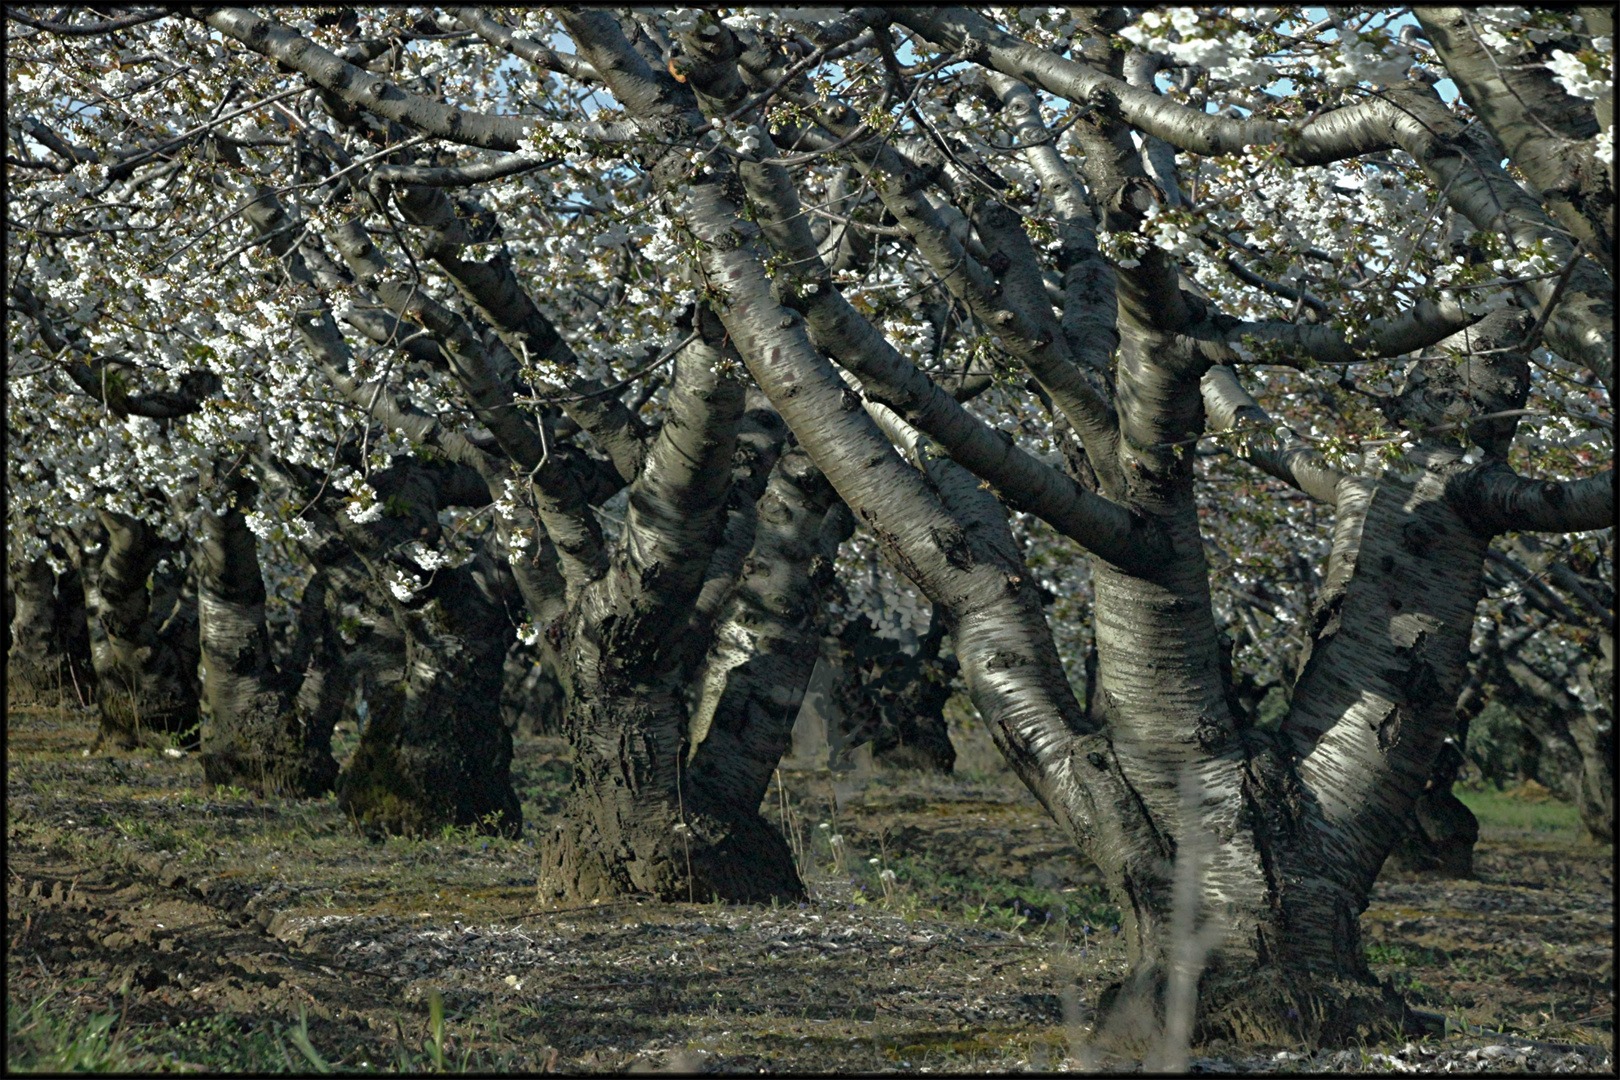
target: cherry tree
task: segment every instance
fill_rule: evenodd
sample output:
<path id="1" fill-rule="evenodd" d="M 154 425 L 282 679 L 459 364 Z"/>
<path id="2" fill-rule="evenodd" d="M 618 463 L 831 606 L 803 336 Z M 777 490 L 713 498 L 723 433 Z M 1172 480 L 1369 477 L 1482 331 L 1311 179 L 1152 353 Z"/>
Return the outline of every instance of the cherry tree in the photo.
<path id="1" fill-rule="evenodd" d="M 1606 530 L 1613 522 L 1612 19 L 1607 9 L 1371 9 L 1217 8 L 1156 10 L 924 8 L 337 12 L 294 23 L 240 9 L 96 14 L 66 24 L 14 13 L 12 139 L 25 210 L 13 223 L 18 283 L 78 306 L 93 373 L 134 344 L 170 384 L 196 364 L 224 382 L 159 452 L 70 466 L 115 428 L 91 377 L 54 438 L 84 514 L 200 474 L 184 446 L 273 441 L 291 490 L 344 500 L 336 529 L 392 515 L 426 535 L 349 543 L 403 606 L 430 589 L 439 496 L 390 497 L 379 478 L 422 453 L 476 473 L 489 493 L 489 527 L 564 684 L 577 775 L 569 809 L 549 833 L 542 881 L 558 895 L 792 895 L 798 883 L 756 807 L 784 740 L 833 554 L 853 526 L 931 603 L 972 701 L 1021 779 L 1105 875 L 1134 961 L 1119 998 L 1159 1009 L 1197 986 L 1205 1031 L 1344 1037 L 1402 1016 L 1371 980 L 1356 923 L 1454 728 L 1496 537 Z M 408 656 L 457 656 L 485 631 L 427 619 Z M 19 472 L 20 519 L 37 525 L 59 496 Z M 265 532 L 315 529 L 302 501 L 261 509 Z M 434 660 L 401 706 L 430 726 Z M 365 430 L 341 473 L 329 451 L 346 423 Z M 21 330 L 13 355 L 57 357 L 40 330 Z M 43 371 L 15 377 L 30 404 L 53 392 Z M 1286 700 L 1274 726 L 1255 722 L 1273 684 Z M 110 466 L 146 481 L 108 485 Z"/>

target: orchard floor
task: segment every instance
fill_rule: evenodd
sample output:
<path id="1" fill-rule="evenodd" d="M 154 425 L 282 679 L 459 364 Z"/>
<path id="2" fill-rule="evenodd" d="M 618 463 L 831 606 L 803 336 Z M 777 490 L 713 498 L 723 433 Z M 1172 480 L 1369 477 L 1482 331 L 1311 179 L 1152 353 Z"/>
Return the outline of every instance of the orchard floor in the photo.
<path id="1" fill-rule="evenodd" d="M 796 836 L 814 893 L 809 903 L 782 907 L 633 903 L 538 911 L 531 845 L 450 832 L 427 840 L 369 842 L 348 830 L 333 801 L 257 800 L 227 789 L 204 794 L 197 760 L 153 750 L 89 754 L 93 721 L 75 710 L 11 710 L 7 728 L 7 1050 L 9 1070 L 348 1071 L 611 1072 L 962 1072 L 1136 1068 L 1137 1062 L 1089 1044 L 1096 994 L 1124 967 L 1111 909 L 1032 798 L 1009 776 L 980 732 L 958 730 L 959 770 L 955 777 L 789 773 L 766 805 Z M 1459 882 L 1385 876 L 1363 921 L 1375 971 L 1394 980 L 1415 1004 L 1466 1026 L 1442 1038 L 1317 1053 L 1303 1047 L 1194 1047 L 1194 1071 L 1613 1071 L 1613 848 L 1579 841 L 1567 806 L 1480 793 L 1479 880 Z M 569 774 L 560 741 L 521 736 L 514 771 L 531 836 L 556 804 Z"/>

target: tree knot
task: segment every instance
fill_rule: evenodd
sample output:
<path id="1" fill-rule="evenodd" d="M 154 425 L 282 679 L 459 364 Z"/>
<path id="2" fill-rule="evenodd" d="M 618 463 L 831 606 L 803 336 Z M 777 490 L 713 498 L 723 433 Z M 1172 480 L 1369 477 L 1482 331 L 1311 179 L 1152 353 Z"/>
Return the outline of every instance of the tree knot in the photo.
<path id="1" fill-rule="evenodd" d="M 1204 716 L 1199 718 L 1195 728 L 1195 738 L 1201 749 L 1207 753 L 1214 753 L 1225 745 L 1230 734 L 1229 726 L 1212 716 Z"/>

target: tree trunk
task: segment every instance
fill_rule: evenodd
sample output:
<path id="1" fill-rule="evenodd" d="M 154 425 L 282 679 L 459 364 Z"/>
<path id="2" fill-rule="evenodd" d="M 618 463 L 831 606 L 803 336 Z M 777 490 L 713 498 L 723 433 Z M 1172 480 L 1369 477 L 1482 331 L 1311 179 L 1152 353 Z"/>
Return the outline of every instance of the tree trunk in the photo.
<path id="1" fill-rule="evenodd" d="M 521 831 L 522 811 L 510 782 L 511 734 L 501 720 L 499 707 L 503 661 L 510 627 L 478 591 L 469 567 L 438 571 L 431 600 L 399 613 L 406 640 L 406 676 L 402 694 L 387 686 L 377 688 L 357 750 L 338 782 L 339 804 L 361 827 L 418 836 L 448 824 L 516 837 Z"/>
<path id="2" fill-rule="evenodd" d="M 664 900 L 704 902 L 718 898 L 745 903 L 803 896 L 791 853 L 778 832 L 758 813 L 759 799 L 750 804 L 713 798 L 705 784 L 693 782 L 686 763 L 685 708 L 671 687 L 656 695 L 639 688 L 612 700 L 574 701 L 566 730 L 575 747 L 588 742 L 591 753 L 576 752 L 574 781 L 541 859 L 540 890 L 542 897 L 570 903 L 627 895 L 645 895 Z"/>
<path id="3" fill-rule="evenodd" d="M 61 550 L 65 568 L 56 578 L 56 636 L 63 658 L 63 700 L 88 706 L 94 699 L 95 679 L 91 653 L 83 578 L 76 562 L 68 556 L 65 545 L 60 548 L 53 544 L 53 550 Z"/>
<path id="4" fill-rule="evenodd" d="M 64 683 L 69 680 L 65 655 L 59 646 L 57 582 L 46 557 L 42 555 L 22 565 L 8 563 L 8 590 L 13 602 L 7 663 L 7 704 L 53 706 L 64 700 Z M 68 688 L 65 695 L 71 699 L 72 691 Z"/>
<path id="5" fill-rule="evenodd" d="M 569 662 L 566 733 L 575 751 L 575 777 L 568 801 L 543 852 L 540 895 L 565 902 L 644 893 L 668 900 L 759 901 L 803 896 L 790 849 L 759 809 L 769 778 L 790 740 L 792 723 L 816 656 L 814 589 L 830 561 L 818 549 L 822 520 L 832 500 L 831 488 L 802 452 L 775 453 L 784 431 L 774 416 L 743 417 L 743 385 L 720 369 L 736 364 L 717 319 L 704 308 L 698 315 L 702 338 L 678 354 L 670 409 L 682 422 L 666 421 L 631 492 L 625 542 L 613 569 L 585 592 L 568 633 L 556 626 Z M 700 673 L 692 679 L 694 617 L 708 651 Z M 704 551 L 704 562 L 677 570 L 667 561 Z"/>
<path id="6" fill-rule="evenodd" d="M 86 601 L 92 660 L 97 678 L 97 700 L 101 715 L 99 740 L 129 750 L 150 734 L 179 735 L 195 747 L 199 722 L 197 608 L 194 575 L 180 551 L 162 542 L 151 527 L 138 519 L 103 511 L 100 542 L 85 560 Z"/>
<path id="7" fill-rule="evenodd" d="M 1449 739 L 1438 755 L 1434 769 L 1422 793 L 1415 801 L 1407 820 L 1405 837 L 1390 855 L 1390 863 L 1403 870 L 1433 874 L 1444 878 L 1473 878 L 1473 849 L 1479 838 L 1479 823 L 1471 810 L 1456 797 L 1452 790 L 1464 761 L 1458 743 Z"/>
<path id="8" fill-rule="evenodd" d="M 1599 657 L 1575 665 L 1574 673 L 1582 691 L 1579 697 L 1569 693 L 1558 677 L 1520 654 L 1514 646 L 1528 633 L 1521 631 L 1504 642 L 1493 633 L 1487 639 L 1478 664 L 1482 686 L 1513 715 L 1519 726 L 1515 769 L 1520 779 L 1532 779 L 1575 804 L 1590 835 L 1601 841 L 1612 839 L 1614 771 L 1612 712 L 1612 635 L 1598 631 Z"/>
<path id="9" fill-rule="evenodd" d="M 450 824 L 514 837 L 521 832 L 522 809 L 510 783 L 511 734 L 501 720 L 500 702 L 504 657 L 514 634 L 510 619 L 488 586 L 494 572 L 485 553 L 466 565 L 429 572 L 393 561 L 389 555 L 419 535 L 426 544 L 438 538 L 439 477 L 431 469 L 399 467 L 371 476 L 380 497 L 400 509 L 371 525 L 358 526 L 340 514 L 338 526 L 368 569 L 372 595 L 384 596 L 405 642 L 403 680 L 393 681 L 385 674 L 364 684 L 368 708 L 358 748 L 336 782 L 340 806 L 362 829 L 419 836 Z M 420 588 L 399 585 L 404 572 L 414 572 Z"/>
<path id="10" fill-rule="evenodd" d="M 295 708 L 305 728 L 309 745 L 325 745 L 329 756 L 332 734 L 353 696 L 354 680 L 330 607 L 333 591 L 332 572 L 324 566 L 317 566 L 301 598 L 298 633 L 298 655 L 302 657 L 302 673 L 297 686 Z"/>
<path id="11" fill-rule="evenodd" d="M 197 553 L 200 648 L 205 669 L 203 692 L 211 713 L 203 733 L 201 758 L 205 780 L 212 785 L 240 786 L 267 794 L 312 797 L 330 789 L 338 770 L 330 752 L 331 728 L 313 724 L 296 708 L 296 684 L 273 664 L 265 615 L 265 593 L 255 537 L 247 527 L 240 505 L 211 508 L 205 495 Z M 238 479 L 216 493 L 219 497 L 250 501 L 257 491 L 238 474 Z"/>
<path id="12" fill-rule="evenodd" d="M 1582 822 L 1591 838 L 1599 843 L 1612 843 L 1615 835 L 1614 793 L 1615 781 L 1615 745 L 1611 696 L 1610 709 L 1585 708 L 1570 724 L 1571 734 L 1581 757 L 1582 766 L 1575 800 Z"/>
<path id="13" fill-rule="evenodd" d="M 511 731 L 524 731 L 536 735 L 557 736 L 563 733 L 564 694 L 561 683 L 536 646 L 516 642 L 508 652 L 504 661 L 501 706 L 502 720 Z"/>

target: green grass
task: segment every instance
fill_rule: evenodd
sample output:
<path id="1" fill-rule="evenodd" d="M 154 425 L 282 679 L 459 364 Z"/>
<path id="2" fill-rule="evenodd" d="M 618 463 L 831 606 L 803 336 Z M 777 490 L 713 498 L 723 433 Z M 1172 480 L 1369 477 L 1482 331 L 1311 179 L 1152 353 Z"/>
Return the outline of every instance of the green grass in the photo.
<path id="1" fill-rule="evenodd" d="M 1474 814 L 1483 830 L 1527 831 L 1574 841 L 1584 834 L 1578 811 L 1573 804 L 1553 798 L 1525 797 L 1517 788 L 1498 791 L 1488 785 L 1475 789 L 1458 784 L 1454 789 L 1455 794 Z"/>
<path id="2" fill-rule="evenodd" d="M 1048 889 L 944 871 L 926 857 L 901 857 L 889 860 L 897 875 L 895 886 L 897 908 L 948 920 L 965 919 L 997 929 L 1029 933 L 1056 930 L 1056 921 L 1047 915 L 1067 910 L 1063 920 L 1071 924 L 1078 939 L 1080 926 L 1106 929 L 1118 924 L 1121 916 L 1101 887 L 1082 887 L 1067 895 Z M 865 895 L 875 898 L 884 897 L 874 873 Z"/>
<path id="3" fill-rule="evenodd" d="M 1370 964 L 1390 966 L 1419 966 L 1424 967 L 1441 966 L 1449 962 L 1450 957 L 1443 949 L 1374 941 L 1366 946 L 1366 957 Z"/>
<path id="4" fill-rule="evenodd" d="M 349 1061 L 330 1061 L 313 1039 L 303 1010 L 296 1024 L 226 1014 L 179 1020 L 165 1024 L 128 1024 L 119 1012 L 87 1013 L 64 1003 L 58 990 L 25 1005 L 13 994 L 7 1001 L 7 1069 L 15 1073 L 140 1073 L 177 1070 L 228 1073 L 306 1074 L 342 1071 L 417 1073 L 515 1072 L 525 1065 L 514 1056 L 512 1043 L 502 1044 L 497 1024 L 493 1037 L 480 1040 L 490 1045 L 471 1047 L 466 1033 L 451 1034 L 437 993 L 430 998 L 427 1033 L 418 1040 L 401 1039 L 388 1051 Z"/>
<path id="5" fill-rule="evenodd" d="M 111 1032 L 118 1020 L 117 1014 L 107 1013 L 81 1017 L 70 1011 L 57 1011 L 47 1008 L 59 994 L 52 992 L 28 1005 L 22 1004 L 15 994 L 8 996 L 6 1009 L 7 1027 L 7 1071 L 26 1072 L 126 1072 L 134 1066 L 135 1060 L 122 1039 Z"/>

